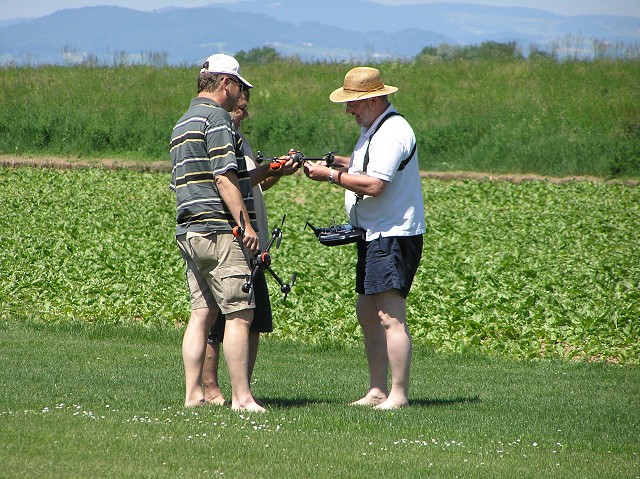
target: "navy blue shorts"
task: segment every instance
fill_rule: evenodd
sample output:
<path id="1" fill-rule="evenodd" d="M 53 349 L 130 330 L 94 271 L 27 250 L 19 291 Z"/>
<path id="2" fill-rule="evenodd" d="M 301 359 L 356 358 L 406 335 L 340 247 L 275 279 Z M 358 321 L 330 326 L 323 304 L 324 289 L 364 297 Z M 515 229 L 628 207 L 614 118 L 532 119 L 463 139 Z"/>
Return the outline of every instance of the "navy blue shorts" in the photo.
<path id="1" fill-rule="evenodd" d="M 255 303 L 254 318 L 250 327 L 251 332 L 273 332 L 273 323 L 271 307 L 268 289 L 264 271 L 260 270 L 256 274 L 253 285 L 254 287 L 254 299 Z M 221 343 L 224 337 L 225 323 L 224 315 L 220 312 L 214 325 L 211 330 L 207 341 L 211 343 Z"/>
<path id="2" fill-rule="evenodd" d="M 381 237 L 370 242 L 362 241 L 357 243 L 358 256 L 356 272 L 356 293 L 369 295 L 383 292 L 393 289 L 398 289 L 405 299 L 409 292 L 422 255 L 423 241 L 423 235 L 404 237 Z"/>

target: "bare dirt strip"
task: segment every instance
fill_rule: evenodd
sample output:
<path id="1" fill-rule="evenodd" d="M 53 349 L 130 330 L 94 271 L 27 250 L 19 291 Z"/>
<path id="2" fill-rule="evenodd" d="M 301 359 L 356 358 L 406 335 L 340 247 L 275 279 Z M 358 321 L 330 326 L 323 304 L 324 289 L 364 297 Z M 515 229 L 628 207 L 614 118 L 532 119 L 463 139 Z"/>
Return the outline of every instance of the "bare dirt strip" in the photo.
<path id="1" fill-rule="evenodd" d="M 59 169 L 89 168 L 122 169 L 129 169 L 134 171 L 165 172 L 170 172 L 170 163 L 166 161 L 129 161 L 109 159 L 97 159 L 85 160 L 77 158 L 55 157 L 46 156 L 38 157 L 11 155 L 0 155 L 0 166 L 17 167 L 24 166 Z M 635 187 L 640 184 L 640 179 L 608 179 L 592 176 L 581 176 L 551 177 L 532 174 L 495 174 L 476 172 L 453 172 L 421 171 L 421 177 L 426 178 L 454 181 L 474 180 L 479 181 L 505 181 L 513 183 L 520 183 L 532 181 L 546 181 L 551 183 L 560 184 L 577 181 L 586 181 L 595 183 L 622 184 Z"/>

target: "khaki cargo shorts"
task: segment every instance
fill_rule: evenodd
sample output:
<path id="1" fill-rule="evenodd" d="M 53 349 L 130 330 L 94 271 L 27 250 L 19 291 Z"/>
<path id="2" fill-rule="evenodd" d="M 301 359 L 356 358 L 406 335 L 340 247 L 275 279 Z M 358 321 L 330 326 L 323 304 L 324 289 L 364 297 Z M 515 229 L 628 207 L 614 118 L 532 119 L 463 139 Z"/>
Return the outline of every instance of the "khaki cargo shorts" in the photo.
<path id="1" fill-rule="evenodd" d="M 224 315 L 255 307 L 255 302 L 248 304 L 248 293 L 242 291 L 242 287 L 249 279 L 251 272 L 249 265 L 249 256 L 236 238 L 230 233 L 213 233 L 208 234 L 190 233 L 176 237 L 177 243 L 186 264 L 186 277 L 190 292 L 192 309 L 199 309 L 207 307 L 213 309 L 219 307 Z"/>

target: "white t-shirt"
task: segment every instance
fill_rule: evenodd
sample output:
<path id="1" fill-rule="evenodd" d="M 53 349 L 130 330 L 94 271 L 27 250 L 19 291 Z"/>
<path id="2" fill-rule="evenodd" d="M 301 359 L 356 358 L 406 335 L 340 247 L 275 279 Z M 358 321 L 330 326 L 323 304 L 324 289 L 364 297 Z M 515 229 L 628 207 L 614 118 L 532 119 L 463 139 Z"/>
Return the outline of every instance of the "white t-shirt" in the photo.
<path id="1" fill-rule="evenodd" d="M 379 237 L 404 236 L 414 236 L 425 232 L 424 210 L 417 151 L 403 170 L 398 171 L 401 162 L 408 157 L 416 140 L 412 128 L 402 116 L 397 115 L 387 119 L 373 137 L 369 149 L 369 161 L 366 171 L 367 175 L 389 182 L 384 192 L 378 197 L 365 196 L 359 202 L 355 193 L 347 190 L 345 194 L 345 205 L 351 224 L 365 229 L 367 242 Z M 391 104 L 387 110 L 378 117 L 368 129 L 361 128 L 361 135 L 352 153 L 348 172 L 352 174 L 364 174 L 363 169 L 364 158 L 371 135 L 386 114 L 395 110 Z"/>

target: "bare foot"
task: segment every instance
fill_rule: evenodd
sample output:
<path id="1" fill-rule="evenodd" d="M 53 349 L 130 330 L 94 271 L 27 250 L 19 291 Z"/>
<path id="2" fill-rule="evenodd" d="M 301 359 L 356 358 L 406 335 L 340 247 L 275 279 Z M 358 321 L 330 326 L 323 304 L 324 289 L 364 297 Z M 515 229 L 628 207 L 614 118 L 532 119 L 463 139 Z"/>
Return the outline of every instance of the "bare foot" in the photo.
<path id="1" fill-rule="evenodd" d="M 356 406 L 376 406 L 386 401 L 387 397 L 383 395 L 368 394 L 360 399 L 349 404 L 351 405 Z"/>
<path id="2" fill-rule="evenodd" d="M 211 399 L 207 399 L 206 402 L 208 405 L 217 406 L 225 406 L 226 404 L 224 397 L 220 396 Z"/>
<path id="3" fill-rule="evenodd" d="M 409 407 L 408 401 L 397 402 L 390 399 L 388 399 L 383 402 L 375 406 L 374 409 L 381 410 L 392 410 Z"/>
<path id="4" fill-rule="evenodd" d="M 236 405 L 232 405 L 232 410 L 237 411 L 241 411 L 254 412 L 265 413 L 269 411 L 255 401 L 255 400 L 253 401 L 241 406 Z"/>
<path id="5" fill-rule="evenodd" d="M 205 400 L 208 405 L 219 406 L 224 406 L 226 403 L 225 399 L 222 394 L 223 393 L 218 392 L 218 394 L 210 395 L 205 395 Z"/>
<path id="6" fill-rule="evenodd" d="M 198 407 L 206 405 L 206 401 L 203 399 L 201 399 L 196 401 L 190 402 L 185 402 L 185 403 L 184 407 L 187 408 Z"/>

